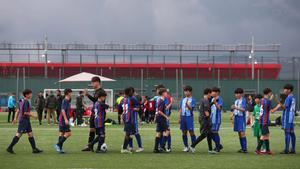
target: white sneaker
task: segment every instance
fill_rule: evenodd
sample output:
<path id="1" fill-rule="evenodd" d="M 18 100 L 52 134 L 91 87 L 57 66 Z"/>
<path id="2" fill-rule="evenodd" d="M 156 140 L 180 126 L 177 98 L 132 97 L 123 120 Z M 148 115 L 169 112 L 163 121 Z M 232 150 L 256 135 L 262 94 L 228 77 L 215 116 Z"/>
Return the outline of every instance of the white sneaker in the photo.
<path id="1" fill-rule="evenodd" d="M 189 148 L 187 147 L 183 147 L 185 148 L 181 151 L 185 152 L 189 152 Z"/>
<path id="2" fill-rule="evenodd" d="M 171 148 L 167 148 L 166 151 L 167 153 L 168 151 L 168 153 L 172 151 Z"/>
<path id="3" fill-rule="evenodd" d="M 196 152 L 196 149 L 192 147 L 190 147 L 191 152 L 194 153 Z"/>
<path id="4" fill-rule="evenodd" d="M 121 149 L 121 153 L 124 154 L 132 154 L 132 152 L 127 149 Z"/>
<path id="5" fill-rule="evenodd" d="M 143 148 L 139 148 L 134 152 L 139 153 L 143 151 L 145 150 Z"/>

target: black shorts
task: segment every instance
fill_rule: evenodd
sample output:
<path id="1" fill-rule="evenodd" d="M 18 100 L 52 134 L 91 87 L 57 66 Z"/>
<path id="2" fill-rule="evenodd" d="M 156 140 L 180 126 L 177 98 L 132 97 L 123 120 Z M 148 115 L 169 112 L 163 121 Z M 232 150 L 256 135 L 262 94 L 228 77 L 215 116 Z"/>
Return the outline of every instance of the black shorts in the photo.
<path id="1" fill-rule="evenodd" d="M 96 134 L 102 136 L 100 135 L 105 135 L 105 127 L 99 127 L 101 128 L 96 128 Z"/>
<path id="2" fill-rule="evenodd" d="M 95 117 L 93 116 L 91 116 L 89 120 L 90 129 L 91 128 L 95 128 L 95 122 L 94 121 Z"/>
<path id="3" fill-rule="evenodd" d="M 31 124 L 29 120 L 23 120 L 19 122 L 18 129 L 18 133 L 28 133 L 32 132 L 32 129 Z"/>
<path id="4" fill-rule="evenodd" d="M 157 120 L 156 131 L 157 132 L 164 132 L 168 129 L 168 125 L 166 120 L 159 120 L 158 122 Z"/>
<path id="5" fill-rule="evenodd" d="M 263 124 L 265 125 L 261 125 L 261 133 L 262 135 L 266 135 L 269 134 L 269 129 L 267 124 Z"/>
<path id="6" fill-rule="evenodd" d="M 70 127 L 70 125 L 66 125 L 63 120 L 61 123 L 60 121 L 59 128 L 59 132 L 63 132 L 63 133 L 67 132 L 71 132 Z"/>
<path id="7" fill-rule="evenodd" d="M 126 134 L 133 135 L 136 133 L 136 128 L 135 130 L 136 125 L 131 123 L 125 123 L 124 128 L 124 132 L 126 132 Z"/>

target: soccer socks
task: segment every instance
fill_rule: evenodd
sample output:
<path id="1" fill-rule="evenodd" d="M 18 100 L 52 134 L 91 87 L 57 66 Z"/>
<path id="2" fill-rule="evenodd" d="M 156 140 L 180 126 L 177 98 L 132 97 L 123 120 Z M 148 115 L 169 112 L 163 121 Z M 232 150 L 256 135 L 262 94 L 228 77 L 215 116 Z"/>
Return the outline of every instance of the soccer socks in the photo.
<path id="1" fill-rule="evenodd" d="M 34 137 L 28 137 L 28 139 L 30 143 L 33 150 L 36 149 L 36 145 Z"/>
<path id="2" fill-rule="evenodd" d="M 133 139 L 129 140 L 128 144 L 130 148 L 133 148 L 133 140 L 131 140 Z"/>
<path id="3" fill-rule="evenodd" d="M 100 150 L 102 145 L 103 145 L 105 141 L 105 137 L 99 137 L 97 150 Z"/>
<path id="4" fill-rule="evenodd" d="M 140 134 L 139 133 L 135 135 L 137 142 L 139 148 L 142 148 L 142 143 Z"/>
<path id="5" fill-rule="evenodd" d="M 95 143 L 96 144 L 98 141 L 99 143 L 100 136 L 98 134 L 97 137 L 91 142 L 89 144 L 90 147 L 93 147 Z"/>
<path id="6" fill-rule="evenodd" d="M 67 138 L 63 136 L 60 136 L 59 138 L 59 142 L 57 144 L 62 150 L 63 144 Z"/>
<path id="7" fill-rule="evenodd" d="M 258 143 L 256 150 L 259 151 L 261 151 L 261 148 L 264 143 L 264 141 L 263 140 L 259 140 Z"/>
<path id="8" fill-rule="evenodd" d="M 88 143 L 91 143 L 95 138 L 95 132 L 89 132 L 89 136 Z"/>
<path id="9" fill-rule="evenodd" d="M 160 141 L 160 137 L 156 137 L 155 139 L 155 143 L 154 150 L 158 150 L 158 146 Z"/>
<path id="10" fill-rule="evenodd" d="M 295 133 L 293 132 L 290 133 L 291 138 L 292 148 L 292 149 L 290 150 L 295 151 L 296 139 Z"/>
<path id="11" fill-rule="evenodd" d="M 127 149 L 129 142 L 132 142 L 132 138 L 129 136 L 125 136 L 123 145 L 123 149 Z"/>
<path id="12" fill-rule="evenodd" d="M 218 133 L 213 133 L 212 138 L 212 139 L 215 143 L 217 149 L 221 148 L 220 147 L 220 137 Z"/>
<path id="13" fill-rule="evenodd" d="M 268 139 L 264 141 L 266 147 L 266 151 L 270 151 L 269 140 Z"/>
<path id="14" fill-rule="evenodd" d="M 168 136 L 167 145 L 168 149 L 172 148 L 171 147 L 171 135 Z"/>
<path id="15" fill-rule="evenodd" d="M 182 135 L 183 142 L 185 147 L 188 147 L 188 140 L 187 135 Z"/>
<path id="16" fill-rule="evenodd" d="M 243 151 L 247 151 L 247 141 L 246 137 L 242 137 L 241 139 L 240 137 L 240 142 L 241 148 Z"/>
<path id="17" fill-rule="evenodd" d="M 20 138 L 16 136 L 13 137 L 15 138 L 13 138 L 11 143 L 8 148 L 11 149 L 12 149 L 14 145 L 18 142 Z"/>
<path id="18" fill-rule="evenodd" d="M 290 132 L 285 132 L 285 151 L 288 152 L 289 151 L 290 139 L 290 135 L 291 137 Z"/>
<path id="19" fill-rule="evenodd" d="M 192 145 L 196 140 L 196 136 L 194 135 L 189 136 L 191 137 L 191 139 Z"/>

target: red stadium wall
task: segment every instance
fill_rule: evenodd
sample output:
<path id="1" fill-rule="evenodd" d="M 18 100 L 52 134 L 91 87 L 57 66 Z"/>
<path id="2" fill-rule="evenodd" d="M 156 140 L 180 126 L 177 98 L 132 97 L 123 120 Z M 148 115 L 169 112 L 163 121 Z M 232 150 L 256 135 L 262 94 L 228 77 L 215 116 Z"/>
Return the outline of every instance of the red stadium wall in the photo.
<path id="1" fill-rule="evenodd" d="M 108 77 L 115 78 L 141 78 L 141 69 L 143 69 L 144 74 L 144 78 L 168 78 L 166 79 L 176 78 L 176 69 L 179 77 L 180 73 L 180 69 L 182 69 L 183 77 L 185 79 L 210 79 L 217 78 L 219 73 L 220 79 L 247 79 L 251 78 L 251 64 L 98 64 L 89 64 L 69 63 L 65 64 L 55 63 L 48 63 L 48 77 L 58 77 L 59 69 L 61 69 L 63 76 L 66 77 L 80 72 L 80 70 L 87 72 L 101 74 Z M 12 76 L 16 74 L 17 67 L 22 71 L 25 67 L 26 75 L 27 76 L 33 77 L 38 76 L 44 76 L 44 63 L 0 63 L 0 76 Z M 279 75 L 281 68 L 281 64 L 255 64 L 255 77 L 257 77 L 259 70 L 260 79 L 277 79 Z"/>

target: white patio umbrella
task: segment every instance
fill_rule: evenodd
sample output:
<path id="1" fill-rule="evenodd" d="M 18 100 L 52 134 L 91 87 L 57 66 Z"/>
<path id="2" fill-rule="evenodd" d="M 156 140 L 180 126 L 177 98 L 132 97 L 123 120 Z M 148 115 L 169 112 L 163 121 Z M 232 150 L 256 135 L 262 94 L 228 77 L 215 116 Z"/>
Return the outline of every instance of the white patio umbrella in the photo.
<path id="1" fill-rule="evenodd" d="M 95 74 L 84 72 L 77 74 L 61 80 L 58 82 L 78 82 L 91 81 L 92 77 L 97 76 L 102 80 L 100 81 L 116 81 L 116 80 L 105 77 L 104 76 L 100 76 Z"/>

